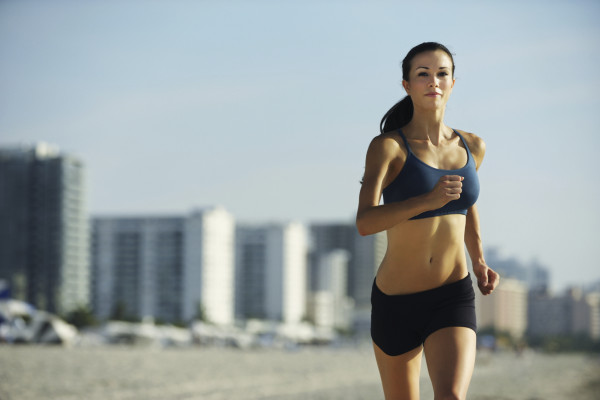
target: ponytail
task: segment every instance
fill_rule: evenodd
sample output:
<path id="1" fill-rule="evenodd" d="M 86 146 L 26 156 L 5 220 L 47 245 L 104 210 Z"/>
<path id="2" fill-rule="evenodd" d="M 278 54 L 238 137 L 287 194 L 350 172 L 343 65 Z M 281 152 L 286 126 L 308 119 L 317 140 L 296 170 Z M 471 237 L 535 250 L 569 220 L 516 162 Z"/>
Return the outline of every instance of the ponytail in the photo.
<path id="1" fill-rule="evenodd" d="M 411 97 L 407 95 L 388 110 L 380 122 L 380 134 L 401 128 L 410 122 L 413 116 L 414 109 Z"/>

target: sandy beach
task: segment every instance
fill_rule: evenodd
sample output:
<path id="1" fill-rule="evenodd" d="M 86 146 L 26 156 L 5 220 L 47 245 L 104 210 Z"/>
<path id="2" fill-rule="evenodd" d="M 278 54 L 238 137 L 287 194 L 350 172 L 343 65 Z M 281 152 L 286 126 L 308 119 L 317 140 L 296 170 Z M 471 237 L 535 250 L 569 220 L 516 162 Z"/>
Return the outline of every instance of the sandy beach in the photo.
<path id="1" fill-rule="evenodd" d="M 191 347 L 187 348 L 141 348 L 120 346 L 106 347 L 79 347 L 71 348 L 32 346 L 0 346 L 0 400 L 38 400 L 42 399 L 79 400 L 195 399 L 210 400 L 283 400 L 320 399 L 324 400 L 383 399 L 376 365 L 369 343 L 353 348 L 305 348 L 291 351 L 270 349 L 248 350 Z M 591 400 L 600 398 L 600 360 L 598 355 L 590 356 L 579 354 L 545 355 L 541 353 L 527 352 L 519 356 L 513 353 L 494 354 L 479 352 L 468 398 L 474 400 Z M 421 399 L 432 399 L 433 395 L 424 364 L 421 382 Z"/>

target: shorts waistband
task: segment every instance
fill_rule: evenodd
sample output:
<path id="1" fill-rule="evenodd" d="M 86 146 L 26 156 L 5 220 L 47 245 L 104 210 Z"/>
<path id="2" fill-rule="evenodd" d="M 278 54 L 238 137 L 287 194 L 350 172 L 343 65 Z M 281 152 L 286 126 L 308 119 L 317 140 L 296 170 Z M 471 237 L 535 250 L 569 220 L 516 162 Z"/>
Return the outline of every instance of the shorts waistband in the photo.
<path id="1" fill-rule="evenodd" d="M 455 290 L 462 287 L 472 287 L 472 282 L 470 272 L 465 277 L 457 281 L 434 288 L 423 291 L 413 293 L 392 295 L 387 294 L 381 291 L 377 285 L 375 277 L 373 284 L 373 293 L 391 300 L 397 299 L 402 301 L 409 300 L 419 300 L 425 298 L 429 298 L 433 295 L 438 296 L 442 296 L 447 293 L 451 293 Z"/>

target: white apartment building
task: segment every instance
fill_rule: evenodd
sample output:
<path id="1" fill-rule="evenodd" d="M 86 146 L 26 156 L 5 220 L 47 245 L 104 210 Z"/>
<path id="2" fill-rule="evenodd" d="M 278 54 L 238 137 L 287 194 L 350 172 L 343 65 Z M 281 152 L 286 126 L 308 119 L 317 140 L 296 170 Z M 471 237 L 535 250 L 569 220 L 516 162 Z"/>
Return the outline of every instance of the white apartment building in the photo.
<path id="1" fill-rule="evenodd" d="M 184 229 L 184 270 L 183 293 L 183 316 L 186 321 L 196 317 L 200 309 L 205 319 L 215 324 L 228 325 L 234 323 L 235 289 L 235 223 L 233 215 L 220 206 L 212 209 L 197 210 L 186 218 Z"/>
<path id="2" fill-rule="evenodd" d="M 171 322 L 183 320 L 181 310 L 181 293 L 183 277 L 182 242 L 183 217 L 105 217 L 94 219 L 92 223 L 92 303 L 95 314 L 102 319 L 117 317 L 141 318 L 151 317 Z"/>
<path id="3" fill-rule="evenodd" d="M 583 334 L 593 339 L 600 339 L 600 292 L 583 293 L 581 289 L 570 288 L 562 296 L 553 296 L 547 292 L 533 293 L 529 299 L 528 333 L 534 336 Z"/>
<path id="4" fill-rule="evenodd" d="M 236 303 L 237 316 L 243 319 L 250 318 L 264 319 L 289 323 L 299 323 L 306 315 L 306 285 L 308 240 L 306 228 L 301 223 L 288 223 L 238 227 L 236 233 L 236 291 L 239 296 Z"/>
<path id="5" fill-rule="evenodd" d="M 476 287 L 476 283 L 474 283 L 476 294 L 477 323 L 479 329 L 492 328 L 501 331 L 506 331 L 516 338 L 520 338 L 524 336 L 527 328 L 527 313 L 528 309 L 527 302 L 528 289 L 524 283 L 518 280 L 509 278 L 503 278 L 493 294 L 488 296 L 483 296 Z"/>
<path id="6" fill-rule="evenodd" d="M 600 292 L 593 292 L 586 295 L 586 301 L 589 307 L 589 323 L 588 327 L 589 331 L 589 335 L 592 339 L 596 340 L 600 340 Z"/>
<path id="7" fill-rule="evenodd" d="M 309 294 L 308 311 L 308 315 L 315 326 L 329 328 L 349 329 L 352 323 L 353 301 L 347 295 L 348 266 L 349 254 L 347 251 L 338 249 L 325 253 L 319 254 L 313 264 L 311 270 L 311 290 Z"/>
<path id="8" fill-rule="evenodd" d="M 92 302 L 95 315 L 104 320 L 115 316 L 135 318 L 151 317 L 170 322 L 184 322 L 201 316 L 211 322 L 218 324 L 232 324 L 234 307 L 234 218 L 221 207 L 195 211 L 186 217 L 102 217 L 93 219 L 92 276 Z"/>
<path id="9" fill-rule="evenodd" d="M 342 249 L 349 253 L 348 270 L 348 296 L 352 298 L 356 308 L 364 314 L 366 319 L 370 319 L 370 297 L 373 279 L 378 268 L 385 254 L 387 243 L 387 235 L 383 232 L 363 237 L 359 235 L 354 223 L 323 223 L 310 225 L 313 239 L 312 253 L 314 258 L 333 250 Z"/>

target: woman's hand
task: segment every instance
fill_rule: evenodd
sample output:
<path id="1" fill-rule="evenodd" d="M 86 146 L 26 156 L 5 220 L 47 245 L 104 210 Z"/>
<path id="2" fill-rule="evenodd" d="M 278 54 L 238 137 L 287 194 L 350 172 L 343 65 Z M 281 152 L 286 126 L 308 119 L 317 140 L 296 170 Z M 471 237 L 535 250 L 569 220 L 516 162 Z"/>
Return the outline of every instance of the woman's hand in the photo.
<path id="1" fill-rule="evenodd" d="M 481 262 L 473 265 L 473 270 L 478 282 L 478 286 L 480 290 L 483 295 L 488 295 L 492 293 L 494 289 L 498 286 L 500 279 L 500 275 L 487 266 L 485 262 Z"/>
<path id="2" fill-rule="evenodd" d="M 427 195 L 430 207 L 433 210 L 439 209 L 451 201 L 459 199 L 462 191 L 462 182 L 464 177 L 457 175 L 443 175 L 438 181 L 432 190 Z"/>

